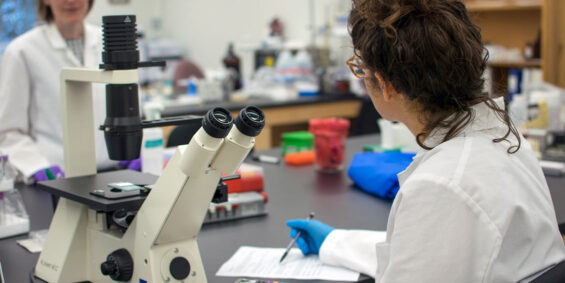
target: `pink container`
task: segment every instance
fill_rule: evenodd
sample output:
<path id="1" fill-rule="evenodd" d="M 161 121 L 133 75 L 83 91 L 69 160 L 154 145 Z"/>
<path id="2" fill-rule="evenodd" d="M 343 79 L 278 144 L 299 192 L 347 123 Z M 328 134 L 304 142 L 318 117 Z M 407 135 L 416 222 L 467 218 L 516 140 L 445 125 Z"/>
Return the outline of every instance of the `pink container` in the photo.
<path id="1" fill-rule="evenodd" d="M 316 162 L 318 170 L 324 172 L 337 172 L 343 169 L 343 163 L 345 155 L 345 140 L 348 134 L 350 124 L 349 120 L 338 118 L 320 118 L 318 119 L 311 119 L 309 122 L 309 132 L 314 135 L 314 145 L 316 156 Z"/>

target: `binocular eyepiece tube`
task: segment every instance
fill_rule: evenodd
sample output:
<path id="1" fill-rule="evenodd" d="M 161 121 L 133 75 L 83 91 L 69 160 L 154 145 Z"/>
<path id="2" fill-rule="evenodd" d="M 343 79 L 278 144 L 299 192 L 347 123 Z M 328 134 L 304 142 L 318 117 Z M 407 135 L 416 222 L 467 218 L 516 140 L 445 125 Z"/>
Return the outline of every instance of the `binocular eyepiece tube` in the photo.
<path id="1" fill-rule="evenodd" d="M 207 134 L 214 138 L 222 138 L 226 137 L 233 124 L 233 119 L 229 111 L 223 108 L 218 107 L 212 109 L 207 112 L 203 118 L 202 123 L 202 127 Z"/>
<path id="2" fill-rule="evenodd" d="M 265 116 L 262 110 L 257 107 L 253 106 L 248 106 L 241 110 L 239 114 L 236 119 L 235 124 L 239 131 L 244 134 L 250 137 L 254 137 L 260 134 L 265 124 Z"/>
<path id="3" fill-rule="evenodd" d="M 184 152 L 180 166 L 182 171 L 188 176 L 198 174 L 207 168 L 212 167 L 224 173 L 231 174 L 239 165 L 254 145 L 254 137 L 258 135 L 264 127 L 265 121 L 265 115 L 260 109 L 254 106 L 249 106 L 242 109 L 234 121 L 229 112 L 223 108 L 215 108 L 210 110 L 204 117 L 202 123 L 202 127 L 192 138 Z"/>
<path id="4" fill-rule="evenodd" d="M 254 106 L 248 106 L 242 109 L 234 121 L 229 111 L 220 107 L 213 108 L 206 113 L 202 121 L 202 128 L 211 138 L 225 138 L 231 130 L 233 123 L 239 132 L 245 136 L 252 137 L 258 136 L 265 124 L 265 117 L 263 111 Z"/>
<path id="5" fill-rule="evenodd" d="M 222 138 L 226 137 L 234 122 L 228 110 L 218 107 L 208 111 L 203 120 L 202 125 L 207 134 L 215 138 Z M 251 137 L 257 136 L 263 128 L 265 123 L 265 117 L 263 112 L 258 107 L 252 106 L 248 106 L 241 110 L 235 120 L 235 124 L 238 130 L 245 135 Z"/>

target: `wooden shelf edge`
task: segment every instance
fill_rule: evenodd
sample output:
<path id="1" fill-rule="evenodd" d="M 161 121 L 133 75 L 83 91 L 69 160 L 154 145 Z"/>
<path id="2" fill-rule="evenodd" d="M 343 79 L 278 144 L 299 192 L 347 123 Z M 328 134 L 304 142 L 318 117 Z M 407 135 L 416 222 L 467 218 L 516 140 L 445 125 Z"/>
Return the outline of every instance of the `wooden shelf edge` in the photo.
<path id="1" fill-rule="evenodd" d="M 491 67 L 500 68 L 522 68 L 537 67 L 541 67 L 541 61 L 540 59 L 536 59 L 534 60 L 512 61 L 491 61 L 487 62 L 487 66 Z"/>
<path id="2" fill-rule="evenodd" d="M 501 11 L 508 11 L 531 10 L 541 10 L 542 4 L 542 0 L 501 0 L 495 1 L 479 0 L 474 1 L 465 1 L 465 4 L 469 12 L 478 12 Z"/>

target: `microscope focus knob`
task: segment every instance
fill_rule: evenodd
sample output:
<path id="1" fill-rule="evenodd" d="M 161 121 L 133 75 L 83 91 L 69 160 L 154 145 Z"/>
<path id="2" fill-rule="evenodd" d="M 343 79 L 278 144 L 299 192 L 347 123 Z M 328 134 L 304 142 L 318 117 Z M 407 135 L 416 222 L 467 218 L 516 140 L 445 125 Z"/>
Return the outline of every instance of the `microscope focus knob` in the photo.
<path id="1" fill-rule="evenodd" d="M 110 276 L 110 278 L 116 281 L 129 281 L 133 274 L 133 261 L 131 256 L 129 252 L 125 249 L 119 249 L 114 251 L 107 256 L 107 260 L 101 264 L 101 270 L 102 274 Z"/>
<path id="2" fill-rule="evenodd" d="M 178 280 L 182 280 L 186 278 L 187 278 L 190 273 L 190 264 L 188 260 L 186 258 L 182 257 L 175 257 L 171 262 L 170 261 L 169 270 L 172 276 L 173 277 Z"/>

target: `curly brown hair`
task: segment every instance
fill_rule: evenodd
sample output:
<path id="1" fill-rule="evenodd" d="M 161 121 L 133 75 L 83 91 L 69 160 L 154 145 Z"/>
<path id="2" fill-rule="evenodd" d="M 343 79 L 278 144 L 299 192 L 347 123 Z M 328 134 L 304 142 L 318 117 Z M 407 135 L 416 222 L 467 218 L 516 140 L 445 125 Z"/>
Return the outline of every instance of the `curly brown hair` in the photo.
<path id="1" fill-rule="evenodd" d="M 349 19 L 349 29 L 356 55 L 360 57 L 371 74 L 377 72 L 397 90 L 416 104 L 425 128 L 416 137 L 417 144 L 426 149 L 432 149 L 423 143 L 426 137 L 435 129 L 445 128 L 447 133 L 442 141 L 447 141 L 455 136 L 472 121 L 474 114 L 471 106 L 485 101 L 489 108 L 493 109 L 508 126 L 508 130 L 503 137 L 494 139 L 493 142 L 500 142 L 507 139 L 511 133 L 517 138 L 518 144 L 509 147 L 508 152 L 514 154 L 520 147 L 520 136 L 506 112 L 498 106 L 487 93 L 482 92 L 484 81 L 482 77 L 488 56 L 481 39 L 480 29 L 471 22 L 464 4 L 460 1 L 450 0 L 354 0 Z M 368 78 L 374 81 L 374 76 Z"/>
<path id="2" fill-rule="evenodd" d="M 40 19 L 48 23 L 50 23 L 54 20 L 54 16 L 50 6 L 45 4 L 43 0 L 37 0 L 37 13 Z M 88 0 L 88 11 L 90 11 L 93 5 L 94 1 L 95 0 Z"/>

